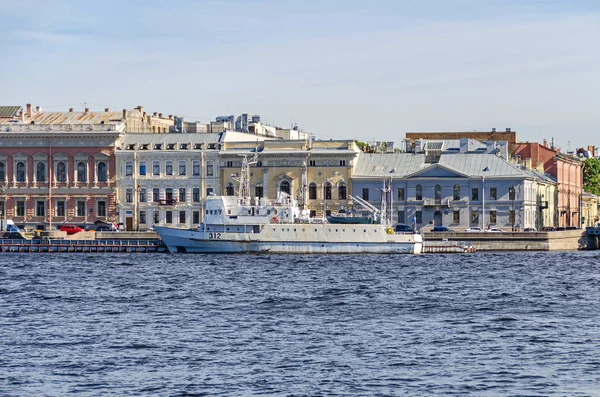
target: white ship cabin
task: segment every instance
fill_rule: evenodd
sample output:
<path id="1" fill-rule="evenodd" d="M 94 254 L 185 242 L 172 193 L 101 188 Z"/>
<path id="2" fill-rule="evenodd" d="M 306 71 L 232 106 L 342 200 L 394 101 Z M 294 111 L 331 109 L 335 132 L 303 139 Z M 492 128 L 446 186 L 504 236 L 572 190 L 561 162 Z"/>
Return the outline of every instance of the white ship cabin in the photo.
<path id="1" fill-rule="evenodd" d="M 276 201 L 265 198 L 243 199 L 233 196 L 211 196 L 206 198 L 204 223 L 199 225 L 196 231 L 209 232 L 226 232 L 259 233 L 265 225 L 273 223 L 282 223 L 286 224 L 295 223 L 309 219 L 308 211 L 300 211 L 296 201 L 283 192 Z"/>

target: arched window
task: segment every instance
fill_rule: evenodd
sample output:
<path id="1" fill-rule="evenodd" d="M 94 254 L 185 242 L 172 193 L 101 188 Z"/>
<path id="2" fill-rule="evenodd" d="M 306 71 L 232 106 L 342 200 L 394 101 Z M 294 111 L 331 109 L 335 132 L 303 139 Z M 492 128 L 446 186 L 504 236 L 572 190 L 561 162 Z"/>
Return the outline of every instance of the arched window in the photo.
<path id="1" fill-rule="evenodd" d="M 417 184 L 415 190 L 415 194 L 416 200 L 422 200 L 423 198 L 422 190 L 422 186 L 419 184 Z"/>
<path id="2" fill-rule="evenodd" d="M 436 202 L 441 202 L 441 186 L 438 184 L 436 184 L 434 188 L 434 197 Z"/>
<path id="3" fill-rule="evenodd" d="M 324 185 L 324 196 L 325 200 L 331 200 L 332 186 L 333 185 L 329 182 L 326 182 Z"/>
<path id="4" fill-rule="evenodd" d="M 0 162 L 0 181 L 4 181 L 6 177 L 6 171 L 5 164 L 4 162 Z"/>
<path id="5" fill-rule="evenodd" d="M 317 198 L 317 184 L 313 182 L 309 184 L 309 199 L 314 200 L 318 199 Z"/>
<path id="6" fill-rule="evenodd" d="M 460 186 L 459 184 L 455 184 L 453 188 L 453 200 L 460 200 Z"/>
<path id="7" fill-rule="evenodd" d="M 85 183 L 87 180 L 86 170 L 86 166 L 85 162 L 79 162 L 77 165 L 77 182 Z"/>
<path id="8" fill-rule="evenodd" d="M 66 167 L 65 163 L 61 161 L 57 163 L 56 174 L 56 180 L 59 182 L 66 182 Z"/>
<path id="9" fill-rule="evenodd" d="M 105 162 L 102 161 L 98 163 L 97 170 L 97 176 L 98 182 L 106 182 L 107 180 L 107 167 Z"/>
<path id="10" fill-rule="evenodd" d="M 234 196 L 234 186 L 231 182 L 226 185 L 226 195 L 229 196 Z"/>
<path id="11" fill-rule="evenodd" d="M 260 198 L 261 198 L 264 196 L 264 192 L 263 185 L 261 182 L 258 182 L 255 186 L 255 197 Z"/>
<path id="12" fill-rule="evenodd" d="M 341 200 L 346 200 L 347 198 L 347 188 L 346 183 L 342 182 L 341 181 L 338 185 L 338 199 Z"/>
<path id="13" fill-rule="evenodd" d="M 291 194 L 291 189 L 290 182 L 286 180 L 280 182 L 280 191 L 289 194 Z"/>
<path id="14" fill-rule="evenodd" d="M 25 164 L 22 162 L 18 162 L 16 166 L 16 174 L 17 182 L 25 182 L 25 174 L 26 176 L 25 169 Z"/>
<path id="15" fill-rule="evenodd" d="M 46 180 L 45 163 L 41 162 L 38 162 L 36 168 L 36 178 L 37 182 L 45 182 Z"/>

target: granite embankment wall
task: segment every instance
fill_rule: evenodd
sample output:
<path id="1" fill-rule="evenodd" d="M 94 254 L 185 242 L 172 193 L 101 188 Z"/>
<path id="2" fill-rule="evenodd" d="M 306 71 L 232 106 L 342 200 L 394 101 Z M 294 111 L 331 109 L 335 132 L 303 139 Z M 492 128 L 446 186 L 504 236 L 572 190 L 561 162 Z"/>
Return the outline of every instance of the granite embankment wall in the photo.
<path id="1" fill-rule="evenodd" d="M 528 232 L 484 233 L 424 233 L 424 241 L 441 241 L 445 239 L 449 241 L 457 241 L 470 243 L 479 251 L 547 251 L 570 250 L 598 249 L 598 241 L 591 236 L 587 236 L 583 230 L 571 230 L 567 231 L 541 232 L 532 233 Z"/>

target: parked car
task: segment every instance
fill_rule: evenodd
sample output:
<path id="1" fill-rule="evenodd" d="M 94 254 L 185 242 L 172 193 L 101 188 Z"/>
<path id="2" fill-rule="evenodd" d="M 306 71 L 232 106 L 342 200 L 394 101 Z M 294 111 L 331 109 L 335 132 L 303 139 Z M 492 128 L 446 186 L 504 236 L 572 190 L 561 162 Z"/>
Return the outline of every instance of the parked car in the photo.
<path id="1" fill-rule="evenodd" d="M 72 225 L 66 224 L 61 226 L 60 231 L 64 231 L 68 234 L 66 235 L 72 235 L 85 230 L 75 225 Z"/>
<path id="2" fill-rule="evenodd" d="M 465 232 L 484 232 L 483 229 L 482 229 L 478 227 L 470 227 L 472 228 L 465 229 Z"/>
<path id="3" fill-rule="evenodd" d="M 558 229 L 555 227 L 550 226 L 549 227 L 545 227 L 544 226 L 543 231 L 555 231 Z"/>
<path id="4" fill-rule="evenodd" d="M 485 232 L 490 233 L 504 233 L 505 231 L 501 229 L 497 228 L 490 228 L 485 231 Z"/>
<path id="5" fill-rule="evenodd" d="M 537 232 L 536 228 L 532 227 L 530 228 L 526 228 L 525 227 L 524 232 Z"/>
<path id="6" fill-rule="evenodd" d="M 403 232 L 413 232 L 413 227 L 409 225 L 405 224 L 397 224 L 394 229 L 396 233 Z"/>
<path id="7" fill-rule="evenodd" d="M 439 226 L 434 226 L 434 228 L 430 231 L 435 232 L 454 232 L 454 231 L 445 226 L 437 225 Z"/>

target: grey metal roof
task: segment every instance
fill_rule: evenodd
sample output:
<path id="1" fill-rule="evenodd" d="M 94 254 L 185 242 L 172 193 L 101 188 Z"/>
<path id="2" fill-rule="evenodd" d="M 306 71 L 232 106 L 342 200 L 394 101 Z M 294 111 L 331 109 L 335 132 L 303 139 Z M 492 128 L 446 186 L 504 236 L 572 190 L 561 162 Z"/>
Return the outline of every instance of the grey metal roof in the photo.
<path id="1" fill-rule="evenodd" d="M 375 178 L 389 176 L 402 177 L 436 165 L 425 163 L 425 155 L 421 153 L 408 153 L 376 154 L 360 153 L 352 176 L 359 177 L 371 177 Z M 531 174 L 508 162 L 495 154 L 477 153 L 442 153 L 438 164 L 449 169 L 468 175 L 478 177 L 503 177 L 507 176 L 524 177 L 531 176 Z"/>
<path id="2" fill-rule="evenodd" d="M 541 180 L 552 183 L 556 183 L 557 181 L 557 179 L 548 174 L 541 172 L 535 169 L 533 169 L 530 171 L 532 175 L 533 176 Z"/>
<path id="3" fill-rule="evenodd" d="M 431 145 L 434 145 L 440 143 L 442 144 L 441 148 L 444 150 L 456 149 L 457 151 L 460 147 L 460 139 L 449 139 L 447 140 L 423 140 L 427 148 L 434 149 L 435 147 Z M 486 144 L 480 141 L 473 139 L 469 138 L 467 148 L 468 151 L 473 151 L 482 148 L 486 148 Z"/>
<path id="4" fill-rule="evenodd" d="M 161 143 L 165 145 L 172 143 L 179 145 L 181 143 L 191 143 L 192 145 L 196 143 L 219 143 L 222 134 L 200 134 L 192 133 L 188 134 L 174 133 L 161 134 L 153 133 L 135 133 L 133 134 L 125 134 L 123 140 L 123 146 L 126 147 L 132 144 L 138 145 L 145 144 L 150 144 L 152 149 L 154 144 Z"/>
<path id="5" fill-rule="evenodd" d="M 12 118 L 18 116 L 19 113 L 22 107 L 20 106 L 0 106 L 0 117 L 3 118 Z"/>

